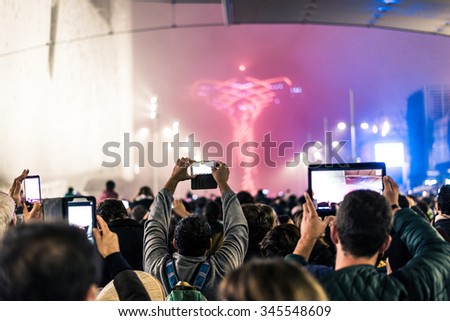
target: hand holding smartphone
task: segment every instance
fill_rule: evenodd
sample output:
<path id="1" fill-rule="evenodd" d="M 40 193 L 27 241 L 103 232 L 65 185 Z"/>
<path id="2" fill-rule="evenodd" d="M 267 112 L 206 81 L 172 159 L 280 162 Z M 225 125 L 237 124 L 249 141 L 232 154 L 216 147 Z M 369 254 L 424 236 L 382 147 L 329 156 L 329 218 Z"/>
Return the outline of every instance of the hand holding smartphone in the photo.
<path id="1" fill-rule="evenodd" d="M 24 182 L 24 190 L 25 198 L 27 206 L 32 206 L 33 202 L 40 202 L 41 200 L 41 195 L 40 176 L 38 175 L 33 175 L 25 177 Z"/>
<path id="2" fill-rule="evenodd" d="M 200 162 L 195 162 L 190 165 L 188 169 L 190 175 L 195 177 L 191 179 L 191 189 L 195 190 L 196 189 L 212 189 L 217 188 L 217 183 L 212 175 L 212 170 L 217 167 L 217 161 L 198 161 Z"/>
<path id="3" fill-rule="evenodd" d="M 83 197 L 65 198 L 65 213 L 64 213 L 69 224 L 76 226 L 81 229 L 85 232 L 88 239 L 92 242 L 94 242 L 93 229 L 97 225 L 96 218 L 96 202 L 95 197 L 89 196 Z"/>

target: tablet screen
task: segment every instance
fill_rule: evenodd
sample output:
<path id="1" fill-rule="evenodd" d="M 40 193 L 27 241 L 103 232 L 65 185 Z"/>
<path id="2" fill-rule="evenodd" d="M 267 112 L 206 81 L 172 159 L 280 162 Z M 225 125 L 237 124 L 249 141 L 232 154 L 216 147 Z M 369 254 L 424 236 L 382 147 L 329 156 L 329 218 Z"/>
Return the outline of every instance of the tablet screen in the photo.
<path id="1" fill-rule="evenodd" d="M 313 199 L 316 201 L 318 210 L 326 210 L 332 208 L 333 203 L 337 204 L 341 202 L 347 193 L 355 190 L 366 189 L 373 190 L 382 193 L 383 187 L 382 179 L 385 174 L 385 167 L 384 163 L 356 163 L 341 167 L 337 164 L 327 167 L 325 165 L 312 168 L 309 168 L 308 174 L 309 182 L 309 191 L 313 193 Z"/>

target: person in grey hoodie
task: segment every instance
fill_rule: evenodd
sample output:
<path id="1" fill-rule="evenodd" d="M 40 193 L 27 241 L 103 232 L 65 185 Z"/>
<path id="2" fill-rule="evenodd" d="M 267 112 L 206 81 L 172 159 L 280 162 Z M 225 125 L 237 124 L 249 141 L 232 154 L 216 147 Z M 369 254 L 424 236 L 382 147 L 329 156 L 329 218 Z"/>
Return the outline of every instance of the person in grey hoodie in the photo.
<path id="1" fill-rule="evenodd" d="M 166 271 L 166 263 L 169 259 L 173 260 L 176 273 L 180 281 L 192 282 L 201 263 L 209 260 L 210 268 L 202 293 L 209 300 L 218 300 L 218 286 L 226 274 L 242 265 L 248 246 L 248 226 L 240 204 L 235 194 L 228 185 L 230 171 L 226 164 L 219 162 L 217 167 L 213 169 L 212 174 L 217 183 L 222 196 L 224 224 L 224 239 L 221 247 L 213 256 L 206 256 L 211 246 L 211 231 L 207 222 L 201 215 L 191 215 L 181 220 L 176 226 L 174 239 L 169 241 L 169 226 L 173 196 L 177 186 L 180 181 L 188 180 L 192 178 L 188 173 L 187 169 L 194 161 L 188 158 L 182 158 L 177 161 L 172 173 L 165 185 L 157 195 L 150 212 L 149 219 L 145 225 L 144 238 L 144 270 L 158 278 L 163 285 L 167 296 L 171 290 Z M 172 242 L 177 250 L 172 256 L 169 251 L 169 242 Z"/>

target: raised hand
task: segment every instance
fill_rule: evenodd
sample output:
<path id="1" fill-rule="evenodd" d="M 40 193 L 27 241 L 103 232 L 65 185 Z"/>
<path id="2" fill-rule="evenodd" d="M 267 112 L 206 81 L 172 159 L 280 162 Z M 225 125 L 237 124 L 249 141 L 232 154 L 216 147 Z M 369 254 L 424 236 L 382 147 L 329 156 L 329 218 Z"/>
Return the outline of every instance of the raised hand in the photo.
<path id="1" fill-rule="evenodd" d="M 102 256 L 104 258 L 114 253 L 120 252 L 120 248 L 117 234 L 111 231 L 108 226 L 106 222 L 103 220 L 101 216 L 97 215 L 97 222 L 100 228 L 93 228 L 93 232 L 96 242 L 97 248 L 99 252 Z"/>
<path id="2" fill-rule="evenodd" d="M 27 176 L 29 174 L 29 170 L 28 169 L 24 169 L 22 173 L 17 177 L 14 180 L 10 189 L 9 194 L 14 201 L 17 206 L 21 206 L 21 196 L 20 198 L 21 186 L 23 181 Z"/>

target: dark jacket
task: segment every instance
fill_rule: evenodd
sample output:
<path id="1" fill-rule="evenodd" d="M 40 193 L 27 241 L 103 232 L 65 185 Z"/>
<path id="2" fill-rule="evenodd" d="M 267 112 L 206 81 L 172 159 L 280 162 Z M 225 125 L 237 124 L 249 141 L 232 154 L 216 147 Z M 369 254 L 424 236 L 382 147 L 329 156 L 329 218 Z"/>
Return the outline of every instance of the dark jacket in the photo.
<path id="1" fill-rule="evenodd" d="M 445 219 L 441 219 L 435 222 L 434 225 L 435 227 L 438 231 L 444 238 L 447 242 L 450 242 L 450 219 L 446 218 Z"/>
<path id="2" fill-rule="evenodd" d="M 320 280 L 331 300 L 449 300 L 450 294 L 450 244 L 444 241 L 432 227 L 416 213 L 408 209 L 403 209 L 395 214 L 393 228 L 407 247 L 413 258 L 403 267 L 388 275 L 378 272 L 375 267 L 368 265 L 356 265 L 326 274 Z M 296 258 L 291 255 L 287 259 Z M 306 262 L 301 259 L 295 261 Z"/>
<path id="3" fill-rule="evenodd" d="M 125 259 L 130 265 L 133 270 L 138 270 L 143 271 L 143 243 L 144 227 L 136 221 L 132 219 L 120 219 L 109 222 L 108 225 L 111 231 L 117 234 L 121 253 Z M 105 264 L 103 271 L 102 281 L 99 283 L 102 287 L 112 280 L 111 272 Z"/>

